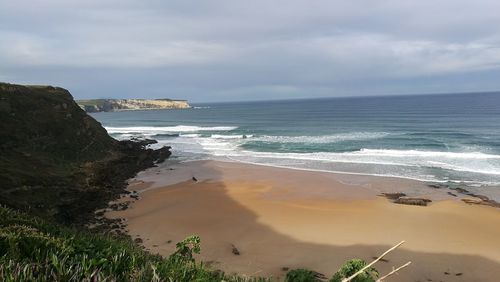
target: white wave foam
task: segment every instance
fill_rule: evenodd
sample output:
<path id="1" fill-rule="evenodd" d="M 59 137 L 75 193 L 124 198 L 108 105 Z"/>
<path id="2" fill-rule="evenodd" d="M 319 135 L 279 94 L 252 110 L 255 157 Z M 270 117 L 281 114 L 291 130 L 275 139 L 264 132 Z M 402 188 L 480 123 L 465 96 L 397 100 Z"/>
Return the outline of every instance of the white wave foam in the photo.
<path id="1" fill-rule="evenodd" d="M 238 143 L 233 142 L 229 139 L 218 140 L 217 138 L 205 138 L 198 139 L 198 143 L 202 146 L 205 151 L 214 156 L 220 156 L 238 159 L 242 161 L 246 161 L 253 160 L 258 163 L 267 164 L 278 162 L 283 164 L 289 163 L 291 167 L 297 160 L 304 161 L 313 166 L 318 162 L 334 164 L 336 163 L 384 166 L 391 170 L 399 170 L 401 174 L 406 174 L 412 171 L 428 168 L 437 168 L 452 171 L 474 173 L 492 175 L 500 175 L 500 155 L 487 154 L 480 152 L 451 152 L 403 150 L 363 149 L 359 151 L 338 153 L 332 152 L 296 153 L 261 152 L 242 150 L 238 147 Z M 392 177 L 396 175 L 395 173 L 389 173 Z"/>
<path id="2" fill-rule="evenodd" d="M 238 128 L 237 127 L 231 126 L 217 126 L 211 127 L 195 126 L 180 125 L 176 126 L 156 127 L 149 126 L 131 127 L 105 127 L 109 134 L 118 133 L 139 133 L 148 134 L 171 133 L 189 132 L 210 131 L 230 131 Z"/>
<path id="3" fill-rule="evenodd" d="M 213 134 L 209 137 L 217 139 L 249 139 L 253 141 L 258 141 L 278 143 L 332 143 L 344 141 L 364 140 L 381 138 L 385 136 L 389 135 L 389 133 L 381 132 L 355 132 L 353 133 L 337 134 L 333 135 L 313 136 L 276 136 L 268 135 L 256 136 L 252 134 L 242 135 L 244 134 L 237 135 L 233 135 Z M 198 137 L 200 136 L 195 136 L 181 135 L 184 137 Z"/>
<path id="4" fill-rule="evenodd" d="M 370 156 L 396 157 L 399 158 L 405 157 L 426 158 L 437 158 L 476 159 L 500 159 L 500 155 L 487 154 L 480 152 L 454 152 L 432 151 L 408 150 L 399 150 L 377 149 L 361 149 L 360 151 L 352 153 L 355 154 Z"/>
<path id="5" fill-rule="evenodd" d="M 217 134 L 213 134 L 209 137 L 216 139 L 242 139 L 251 138 L 254 136 L 252 135 L 225 135 Z"/>
<path id="6" fill-rule="evenodd" d="M 288 143 L 332 143 L 346 141 L 366 140 L 382 138 L 390 134 L 389 133 L 383 132 L 353 132 L 351 133 L 345 133 L 329 135 L 315 136 L 267 136 L 269 135 L 259 136 L 256 137 L 252 140 L 259 141 L 267 142 Z"/>

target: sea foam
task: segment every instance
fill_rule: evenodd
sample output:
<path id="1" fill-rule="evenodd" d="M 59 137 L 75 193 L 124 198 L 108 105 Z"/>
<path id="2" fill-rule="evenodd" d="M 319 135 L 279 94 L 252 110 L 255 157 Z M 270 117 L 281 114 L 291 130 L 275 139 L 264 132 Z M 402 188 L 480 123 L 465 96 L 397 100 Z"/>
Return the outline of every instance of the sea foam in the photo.
<path id="1" fill-rule="evenodd" d="M 208 131 L 229 131 L 237 129 L 237 127 L 231 126 L 216 126 L 212 127 L 196 126 L 181 125 L 173 126 L 155 127 L 151 126 L 129 127 L 105 127 L 109 134 L 118 133 L 136 133 L 149 134 L 149 135 L 168 132 L 169 133 L 189 132 Z"/>

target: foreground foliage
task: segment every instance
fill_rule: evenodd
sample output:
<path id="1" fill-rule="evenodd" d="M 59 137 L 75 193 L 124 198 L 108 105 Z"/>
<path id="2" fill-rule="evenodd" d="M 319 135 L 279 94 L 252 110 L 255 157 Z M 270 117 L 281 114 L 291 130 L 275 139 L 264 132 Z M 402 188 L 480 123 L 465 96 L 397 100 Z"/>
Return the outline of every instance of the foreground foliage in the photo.
<path id="1" fill-rule="evenodd" d="M 270 281 L 263 278 L 246 278 L 234 276 L 229 276 L 220 271 L 215 271 L 195 261 L 194 255 L 200 253 L 200 238 L 196 236 L 191 236 L 176 244 L 177 250 L 170 257 L 166 258 L 148 253 L 139 247 L 129 239 L 119 238 L 73 229 L 56 224 L 4 207 L 0 206 L 0 281 L 161 281 Z M 288 272 L 285 280 L 289 282 L 310 282 L 322 281 L 316 272 L 304 269 L 296 269 Z M 354 259 L 345 263 L 333 277 L 330 281 L 337 282 L 353 274 L 366 265 L 363 260 Z M 379 273 L 373 268 L 369 268 L 352 281 L 357 282 L 373 282 Z"/>
<path id="2" fill-rule="evenodd" d="M 49 223 L 37 218 L 0 206 L 0 281 L 7 281 L 224 281 L 248 281 L 243 278 L 228 276 L 221 272 L 210 270 L 203 265 L 194 261 L 193 254 L 200 252 L 200 239 L 196 236 L 192 236 L 177 244 L 177 251 L 171 257 L 165 258 L 145 252 L 128 239 L 118 239 L 76 230 Z M 254 281 L 266 281 L 263 279 L 254 279 Z"/>
<path id="3" fill-rule="evenodd" d="M 286 282 L 317 282 L 322 281 L 317 278 L 317 273 L 313 271 L 306 269 L 295 269 L 288 272 L 285 279 Z"/>
<path id="4" fill-rule="evenodd" d="M 335 273 L 330 282 L 341 282 L 343 278 L 347 278 L 354 274 L 366 266 L 366 262 L 360 259 L 353 259 L 348 261 Z M 373 267 L 369 267 L 350 281 L 355 282 L 375 282 L 379 274 L 377 270 Z"/>

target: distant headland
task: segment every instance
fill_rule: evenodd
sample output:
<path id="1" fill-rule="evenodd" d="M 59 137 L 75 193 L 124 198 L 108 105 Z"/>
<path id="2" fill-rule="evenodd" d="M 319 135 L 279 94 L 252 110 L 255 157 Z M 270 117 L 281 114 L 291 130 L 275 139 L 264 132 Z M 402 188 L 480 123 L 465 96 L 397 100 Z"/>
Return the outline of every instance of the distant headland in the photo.
<path id="1" fill-rule="evenodd" d="M 90 100 L 77 100 L 78 105 L 84 110 L 89 113 L 96 112 L 107 112 L 127 110 L 142 110 L 165 109 L 181 109 L 192 108 L 186 100 L 158 99 L 92 99 Z"/>

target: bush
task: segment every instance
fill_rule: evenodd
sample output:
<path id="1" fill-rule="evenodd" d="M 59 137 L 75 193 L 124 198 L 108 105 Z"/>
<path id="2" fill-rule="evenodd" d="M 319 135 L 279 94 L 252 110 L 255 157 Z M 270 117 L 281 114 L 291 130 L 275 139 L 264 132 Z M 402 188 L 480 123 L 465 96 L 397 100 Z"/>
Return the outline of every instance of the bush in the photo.
<path id="1" fill-rule="evenodd" d="M 347 278 L 354 274 L 366 266 L 366 261 L 359 259 L 353 259 L 346 262 L 333 276 L 330 282 L 341 282 L 343 278 Z M 378 276 L 378 272 L 375 268 L 369 267 L 350 281 L 355 282 L 375 282 Z"/>
<path id="2" fill-rule="evenodd" d="M 313 271 L 305 269 L 295 269 L 288 272 L 285 279 L 286 282 L 316 282 L 320 281 L 317 277 L 317 273 Z"/>

